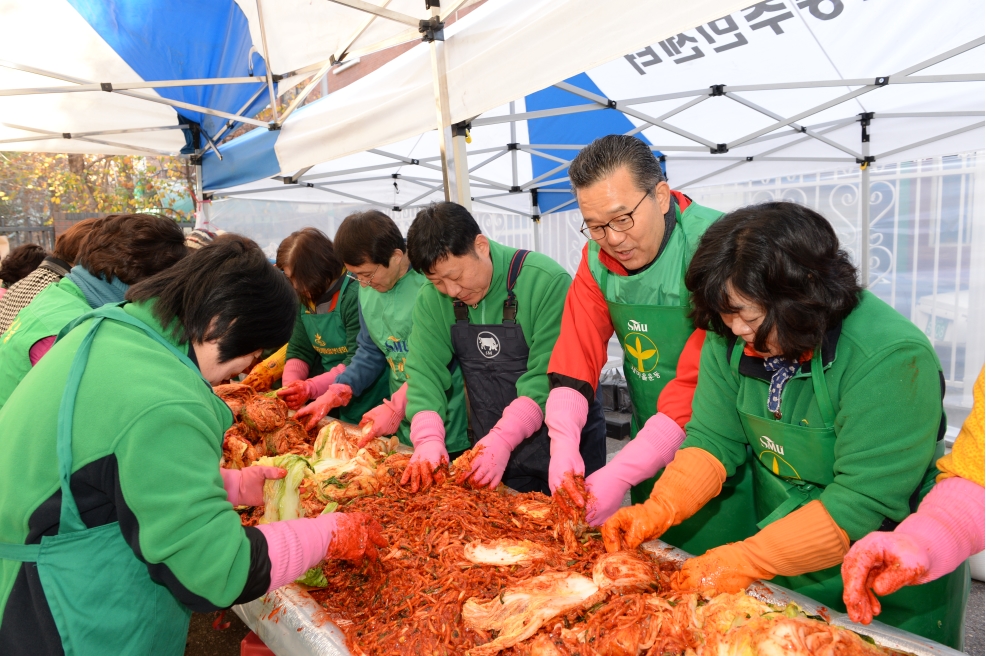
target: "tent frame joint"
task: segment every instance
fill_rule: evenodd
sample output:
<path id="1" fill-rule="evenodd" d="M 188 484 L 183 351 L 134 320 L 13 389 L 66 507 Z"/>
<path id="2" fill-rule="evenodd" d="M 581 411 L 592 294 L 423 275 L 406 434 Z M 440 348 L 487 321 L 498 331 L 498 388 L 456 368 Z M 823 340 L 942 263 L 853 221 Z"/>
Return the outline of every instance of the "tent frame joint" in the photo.
<path id="1" fill-rule="evenodd" d="M 445 23 L 437 16 L 433 16 L 429 19 L 425 20 L 420 20 L 418 30 L 422 35 L 421 41 L 427 43 L 431 43 L 435 41 L 444 41 L 444 31 Z"/>
<path id="2" fill-rule="evenodd" d="M 710 97 L 717 97 L 726 95 L 725 89 L 726 85 L 722 84 L 718 84 L 714 85 L 710 85 Z"/>
<path id="3" fill-rule="evenodd" d="M 890 76 L 880 76 L 875 78 L 874 82 L 874 86 L 881 87 L 885 86 L 890 83 Z"/>
<path id="4" fill-rule="evenodd" d="M 507 143 L 506 147 L 508 151 L 520 150 L 519 146 L 521 145 L 518 143 Z"/>
<path id="5" fill-rule="evenodd" d="M 710 148 L 710 154 L 724 154 L 729 152 L 728 144 L 724 143 L 718 143 L 715 148 Z"/>

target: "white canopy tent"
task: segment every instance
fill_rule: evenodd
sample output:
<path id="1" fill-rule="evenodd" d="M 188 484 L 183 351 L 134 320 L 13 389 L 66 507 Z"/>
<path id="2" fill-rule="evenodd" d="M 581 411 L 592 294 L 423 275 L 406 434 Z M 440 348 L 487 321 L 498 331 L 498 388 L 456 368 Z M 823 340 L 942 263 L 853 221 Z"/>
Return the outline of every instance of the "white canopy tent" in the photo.
<path id="1" fill-rule="evenodd" d="M 478 28 L 494 18 L 513 15 L 491 2 L 449 29 L 449 89 L 465 89 L 450 106 L 451 119 L 470 129 L 468 196 L 478 205 L 534 217 L 574 207 L 565 171 L 573 154 L 592 138 L 592 115 L 621 113 L 626 133 L 642 135 L 665 158 L 673 187 L 683 189 L 859 164 L 864 186 L 872 163 L 883 164 L 981 149 L 984 140 L 983 3 L 954 0 L 933 3 L 914 1 L 886 5 L 858 0 L 775 0 L 723 15 L 617 57 L 567 82 L 554 78 L 555 107 L 531 110 L 524 105 L 540 98 L 530 94 L 511 103 L 488 58 L 473 58 L 455 47 L 469 34 L 468 48 L 489 52 Z M 340 199 L 400 210 L 443 197 L 441 144 L 435 133 L 422 134 L 430 119 L 422 90 L 430 83 L 427 46 L 419 46 L 352 85 L 304 108 L 285 124 L 273 147 L 280 169 L 274 185 L 268 180 L 217 191 L 216 196 L 325 201 L 327 193 Z M 551 57 L 553 43 L 544 44 L 528 29 L 523 58 L 545 62 L 546 76 L 557 70 Z M 481 103 L 471 95 L 470 79 L 496 79 Z M 534 141 L 529 134 L 548 132 L 570 137 L 563 143 Z M 865 236 L 860 261 L 868 280 Z M 501 104 L 490 111 L 479 111 L 495 101 Z M 537 25 L 536 16 L 522 25 Z"/>

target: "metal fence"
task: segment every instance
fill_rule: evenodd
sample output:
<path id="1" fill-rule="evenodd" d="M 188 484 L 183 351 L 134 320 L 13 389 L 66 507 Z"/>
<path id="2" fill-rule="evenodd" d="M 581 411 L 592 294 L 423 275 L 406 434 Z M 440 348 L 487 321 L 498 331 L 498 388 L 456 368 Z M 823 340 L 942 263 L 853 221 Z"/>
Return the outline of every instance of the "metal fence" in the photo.
<path id="1" fill-rule="evenodd" d="M 984 362 L 984 239 L 984 161 L 982 152 L 871 168 L 869 198 L 869 289 L 913 321 L 931 340 L 941 360 L 947 385 L 946 404 L 956 408 L 971 406 L 971 386 Z M 859 168 L 846 170 L 694 189 L 687 191 L 697 202 L 724 210 L 772 200 L 789 200 L 807 205 L 827 217 L 858 266 L 862 235 Z"/>
<path id="2" fill-rule="evenodd" d="M 5 236 L 9 241 L 9 245 L 11 249 L 15 248 L 24 244 L 33 243 L 40 245 L 46 250 L 50 252 L 54 246 L 55 234 L 53 226 L 0 226 L 0 236 Z"/>

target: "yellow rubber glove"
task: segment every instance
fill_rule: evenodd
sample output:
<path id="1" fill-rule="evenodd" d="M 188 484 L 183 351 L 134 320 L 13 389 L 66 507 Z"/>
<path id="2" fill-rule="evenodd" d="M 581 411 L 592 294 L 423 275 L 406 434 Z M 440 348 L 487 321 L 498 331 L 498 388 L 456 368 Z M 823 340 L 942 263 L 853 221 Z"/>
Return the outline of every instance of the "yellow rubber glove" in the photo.
<path id="1" fill-rule="evenodd" d="M 710 500 L 719 494 L 726 477 L 725 468 L 715 457 L 702 449 L 693 447 L 679 450 L 655 485 L 648 500 L 641 504 L 618 510 L 603 526 L 601 530 L 605 547 L 609 553 L 625 549 L 634 549 L 642 543 L 659 537 L 670 527 L 679 524 L 693 515 Z"/>
<path id="2" fill-rule="evenodd" d="M 741 591 L 756 580 L 773 578 L 778 575 L 793 576 L 825 569 L 841 563 L 849 548 L 849 537 L 835 522 L 820 501 L 814 500 L 799 509 L 772 523 L 746 540 L 711 549 L 703 555 L 686 561 L 678 574 L 676 584 L 680 590 L 713 590 L 717 593 Z"/>
<path id="3" fill-rule="evenodd" d="M 243 384 L 251 386 L 258 392 L 264 392 L 269 391 L 273 383 L 282 377 L 286 359 L 287 343 L 282 348 L 254 367 L 243 381 Z"/>

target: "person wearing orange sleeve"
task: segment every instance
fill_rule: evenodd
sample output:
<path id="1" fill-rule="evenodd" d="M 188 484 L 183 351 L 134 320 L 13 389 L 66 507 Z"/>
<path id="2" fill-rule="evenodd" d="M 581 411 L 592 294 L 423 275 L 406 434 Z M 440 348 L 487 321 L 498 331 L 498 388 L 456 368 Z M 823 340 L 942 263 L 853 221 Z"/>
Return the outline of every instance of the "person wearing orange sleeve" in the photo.
<path id="1" fill-rule="evenodd" d="M 549 482 L 553 486 L 568 473 L 583 474 L 586 469 L 578 454 L 579 434 L 596 390 L 611 336 L 616 332 L 624 351 L 624 371 L 633 407 L 630 443 L 605 467 L 585 479 L 591 501 L 586 511 L 590 523 L 598 526 L 618 508 L 628 489 L 635 500 L 646 499 L 656 474 L 669 462 L 684 438 L 683 425 L 690 415 L 689 405 L 697 370 L 683 384 L 668 385 L 677 376 L 679 360 L 695 329 L 689 317 L 690 306 L 683 278 L 700 237 L 722 213 L 696 204 L 683 194 L 671 190 L 651 149 L 637 137 L 612 135 L 594 141 L 577 155 L 568 171 L 584 220 L 583 233 L 589 240 L 565 303 L 560 336 L 548 369 L 552 387 L 545 410 L 552 455 Z M 658 401 L 666 388 L 673 417 L 658 410 Z M 696 335 L 690 362 L 697 362 L 702 338 Z"/>
<path id="2" fill-rule="evenodd" d="M 696 325 L 707 329 L 687 437 L 644 503 L 619 510 L 601 527 L 606 550 L 635 549 L 644 541 L 670 536 L 669 526 L 706 544 L 675 575 L 678 589 L 733 593 L 762 578 L 805 595 L 835 611 L 845 611 L 842 566 L 851 543 L 911 523 L 918 503 L 940 506 L 922 522 L 923 539 L 934 542 L 948 520 L 966 536 L 943 560 L 957 564 L 956 552 L 976 548 L 970 519 L 948 508 L 942 509 L 937 491 L 955 478 L 935 484 L 946 424 L 942 401 L 944 382 L 940 361 L 927 336 L 905 316 L 859 285 L 858 273 L 827 220 L 812 209 L 791 202 L 771 202 L 735 210 L 711 226 L 702 238 L 686 276 Z M 969 568 L 960 569 L 916 586 L 906 586 L 881 600 L 883 622 L 961 650 Z M 725 491 L 724 482 L 742 470 L 750 471 L 753 484 L 745 515 L 737 504 L 716 507 Z M 744 535 L 724 536 L 723 526 L 744 527 Z"/>

